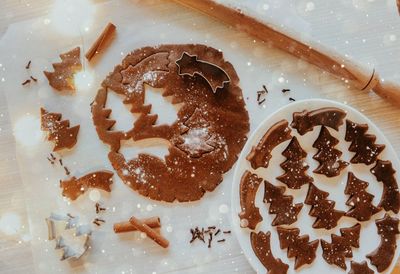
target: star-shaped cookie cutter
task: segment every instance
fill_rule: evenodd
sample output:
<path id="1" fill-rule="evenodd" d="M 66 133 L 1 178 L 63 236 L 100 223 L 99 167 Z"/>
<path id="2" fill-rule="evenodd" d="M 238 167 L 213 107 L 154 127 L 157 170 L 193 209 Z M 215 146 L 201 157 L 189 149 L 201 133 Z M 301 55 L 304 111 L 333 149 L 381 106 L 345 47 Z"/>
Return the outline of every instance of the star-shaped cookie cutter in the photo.
<path id="1" fill-rule="evenodd" d="M 215 94 L 218 88 L 224 88 L 225 83 L 230 83 L 231 79 L 226 71 L 220 67 L 212 63 L 203 60 L 199 60 L 197 55 L 191 55 L 187 52 L 183 52 L 181 57 L 175 61 L 175 62 L 178 67 L 178 75 L 187 75 L 192 77 L 197 74 L 206 80 L 209 85 Z"/>

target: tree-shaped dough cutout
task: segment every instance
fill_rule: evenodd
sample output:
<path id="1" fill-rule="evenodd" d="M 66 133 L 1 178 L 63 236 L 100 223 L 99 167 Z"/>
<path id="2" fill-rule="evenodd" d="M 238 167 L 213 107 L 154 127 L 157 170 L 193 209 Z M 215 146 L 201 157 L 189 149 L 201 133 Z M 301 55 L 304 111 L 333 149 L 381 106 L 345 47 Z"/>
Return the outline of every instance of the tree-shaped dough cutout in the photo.
<path id="1" fill-rule="evenodd" d="M 316 229 L 323 228 L 328 230 L 336 227 L 339 220 L 345 213 L 343 211 L 335 210 L 335 202 L 327 199 L 329 193 L 321 190 L 317 188 L 314 184 L 310 183 L 307 195 L 305 200 L 305 204 L 312 206 L 309 215 L 317 218 L 316 219 L 312 227 Z"/>
<path id="2" fill-rule="evenodd" d="M 341 236 L 331 234 L 331 243 L 321 239 L 321 244 L 323 251 L 323 258 L 330 264 L 334 264 L 345 270 L 347 267 L 345 263 L 345 258 L 353 258 L 352 247 L 357 248 L 359 247 L 359 241 L 361 225 L 357 224 L 353 226 L 348 228 L 341 228 L 340 230 Z"/>
<path id="3" fill-rule="evenodd" d="M 273 226 L 280 225 L 289 225 L 297 221 L 297 216 L 304 205 L 300 203 L 296 204 L 293 204 L 293 196 L 288 195 L 284 195 L 285 187 L 281 187 L 275 186 L 268 182 L 264 181 L 265 188 L 264 193 L 264 203 L 270 203 L 269 212 L 270 214 L 274 214 L 276 215 L 272 223 Z"/>
<path id="4" fill-rule="evenodd" d="M 368 128 L 368 124 L 358 124 L 353 122 L 349 120 L 346 120 L 346 131 L 345 140 L 351 142 L 349 149 L 350 152 L 356 152 L 350 162 L 353 163 L 363 163 L 369 165 L 375 162 L 380 153 L 384 150 L 385 146 L 386 145 L 376 144 L 376 136 L 371 134 L 367 134 Z"/>
<path id="5" fill-rule="evenodd" d="M 288 258 L 292 258 L 295 257 L 295 264 L 294 268 L 297 269 L 305 264 L 311 264 L 315 260 L 316 256 L 316 251 L 319 244 L 319 240 L 316 240 L 309 242 L 309 235 L 304 235 L 300 236 L 300 230 L 297 228 L 285 228 L 279 227 L 277 228 L 280 244 L 281 249 L 287 249 Z"/>
<path id="6" fill-rule="evenodd" d="M 176 144 L 180 149 L 194 158 L 200 157 L 204 154 L 213 151 L 216 144 L 215 137 L 211 130 L 210 125 L 207 121 L 202 115 L 200 109 L 196 109 L 192 115 L 183 123 L 186 128 L 183 134 L 179 138 Z"/>
<path id="7" fill-rule="evenodd" d="M 341 171 L 349 165 L 347 162 L 340 160 L 340 156 L 342 155 L 342 152 L 334 148 L 340 142 L 330 134 L 328 129 L 323 126 L 317 139 L 314 143 L 313 147 L 318 149 L 318 152 L 312 157 L 320 163 L 319 167 L 312 172 L 319 174 L 322 174 L 328 177 L 334 177 L 339 175 Z"/>
<path id="8" fill-rule="evenodd" d="M 257 257 L 267 270 L 267 274 L 286 274 L 288 270 L 289 266 L 281 261 L 279 258 L 275 258 L 272 252 L 270 242 L 271 238 L 271 234 L 269 231 L 265 233 L 261 231 L 257 233 L 251 231 L 250 238 L 252 248 Z"/>
<path id="9" fill-rule="evenodd" d="M 57 151 L 66 148 L 70 149 L 76 144 L 77 140 L 77 135 L 79 131 L 80 126 L 79 125 L 71 127 L 69 120 L 62 120 L 62 114 L 58 113 L 50 113 L 43 108 L 41 108 L 41 129 L 48 132 L 48 140 L 53 141 L 55 145 L 52 151 Z"/>
<path id="10" fill-rule="evenodd" d="M 299 189 L 305 184 L 313 182 L 313 178 L 307 175 L 306 172 L 310 166 L 303 159 L 308 155 L 302 148 L 296 137 L 293 137 L 287 148 L 283 151 L 282 155 L 286 157 L 286 161 L 280 165 L 286 172 L 277 178 L 277 179 L 292 189 Z"/>
<path id="11" fill-rule="evenodd" d="M 345 190 L 345 194 L 350 196 L 346 203 L 346 204 L 352 208 L 344 215 L 357 219 L 359 221 L 366 221 L 370 219 L 372 215 L 378 213 L 381 209 L 373 205 L 372 203 L 374 196 L 366 191 L 367 186 L 368 188 L 368 183 L 364 181 L 359 179 L 351 172 L 349 172 L 348 177 L 347 184 Z"/>

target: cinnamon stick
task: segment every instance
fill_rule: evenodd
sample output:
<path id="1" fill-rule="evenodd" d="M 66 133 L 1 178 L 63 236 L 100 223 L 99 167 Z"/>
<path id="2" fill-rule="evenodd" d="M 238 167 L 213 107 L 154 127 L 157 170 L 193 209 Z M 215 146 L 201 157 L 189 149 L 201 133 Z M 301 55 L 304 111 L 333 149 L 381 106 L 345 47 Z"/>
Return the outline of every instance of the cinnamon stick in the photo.
<path id="1" fill-rule="evenodd" d="M 111 37 L 114 32 L 116 28 L 116 26 L 114 24 L 110 23 L 109 22 L 100 35 L 95 41 L 85 55 L 85 56 L 89 62 L 92 58 L 103 49 L 103 47 L 106 41 Z"/>
<path id="2" fill-rule="evenodd" d="M 166 239 L 160 234 L 151 228 L 146 224 L 140 220 L 132 216 L 129 221 L 129 222 L 139 230 L 145 233 L 146 233 L 146 235 L 158 244 L 164 248 L 167 248 L 169 245 L 169 241 Z"/>
<path id="3" fill-rule="evenodd" d="M 115 223 L 113 227 L 115 233 L 121 233 L 133 231 L 137 231 L 137 228 L 128 221 L 124 222 Z M 140 220 L 151 228 L 159 228 L 161 227 L 160 218 L 158 217 L 153 217 L 149 218 Z"/>

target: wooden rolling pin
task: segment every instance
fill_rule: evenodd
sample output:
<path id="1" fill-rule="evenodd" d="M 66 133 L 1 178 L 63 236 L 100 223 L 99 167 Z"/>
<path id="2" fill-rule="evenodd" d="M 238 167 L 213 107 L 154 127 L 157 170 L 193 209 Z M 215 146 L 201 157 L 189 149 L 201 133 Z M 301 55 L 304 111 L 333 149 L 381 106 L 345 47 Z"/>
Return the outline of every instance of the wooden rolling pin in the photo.
<path id="1" fill-rule="evenodd" d="M 314 48 L 274 29 L 266 24 L 262 23 L 238 10 L 215 2 L 215 0 L 172 0 L 178 3 L 191 8 L 202 12 L 208 15 L 246 32 L 282 50 L 310 63 L 342 80 L 347 84 L 360 90 L 373 90 L 382 97 L 387 99 L 392 102 L 400 105 L 400 85 L 380 79 L 378 73 L 373 69 L 366 69 L 338 54 L 323 48 L 318 44 L 318 48 Z"/>

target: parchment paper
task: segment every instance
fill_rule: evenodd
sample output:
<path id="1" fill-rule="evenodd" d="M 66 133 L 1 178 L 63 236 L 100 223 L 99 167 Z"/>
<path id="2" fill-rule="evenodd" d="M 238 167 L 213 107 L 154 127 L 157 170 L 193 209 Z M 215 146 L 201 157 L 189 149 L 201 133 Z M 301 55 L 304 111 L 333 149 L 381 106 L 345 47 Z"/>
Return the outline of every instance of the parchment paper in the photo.
<path id="1" fill-rule="evenodd" d="M 167 1 L 126 1 L 122 0 L 95 6 L 80 1 L 72 12 L 64 3 L 47 16 L 10 26 L 6 34 L 0 42 L 0 89 L 5 91 L 17 145 L 17 156 L 26 194 L 26 201 L 30 222 L 32 250 L 37 273 L 129 273 L 204 272 L 209 271 L 231 273 L 236 270 L 241 273 L 252 272 L 250 266 L 246 264 L 240 248 L 233 235 L 225 235 L 226 243 L 216 244 L 210 249 L 198 242 L 189 245 L 190 227 L 214 225 L 230 230 L 230 198 L 233 169 L 226 174 L 223 182 L 213 193 L 208 193 L 199 202 L 180 204 L 169 204 L 151 201 L 130 190 L 115 175 L 111 195 L 101 192 L 100 201 L 108 210 L 100 216 L 107 222 L 100 227 L 93 226 L 90 250 L 81 261 L 73 263 L 59 261 L 60 252 L 54 250 L 55 243 L 47 240 L 47 229 L 44 219 L 52 212 L 68 213 L 79 216 L 81 224 L 90 223 L 95 216 L 94 206 L 98 193 L 89 191 L 75 202 L 70 202 L 62 198 L 58 181 L 66 176 L 61 168 L 51 166 L 46 159 L 52 147 L 39 128 L 39 109 L 42 105 L 50 111 L 60 112 L 74 125 L 81 124 L 78 145 L 70 152 L 62 154 L 64 162 L 77 176 L 99 169 L 112 169 L 107 158 L 108 148 L 98 138 L 92 123 L 89 104 L 93 99 L 101 81 L 130 51 L 143 46 L 165 43 L 202 43 L 223 50 L 225 59 L 232 63 L 241 79 L 241 85 L 251 120 L 251 132 L 270 113 L 289 102 L 289 97 L 300 99 L 321 97 L 319 90 L 337 88 L 340 82 L 333 80 L 320 87 L 319 81 L 328 77 L 306 64 L 235 31 L 199 14 L 187 10 Z M 84 73 L 80 77 L 78 88 L 75 96 L 60 96 L 49 87 L 42 70 L 52 70 L 51 63 L 60 61 L 57 55 L 79 45 L 85 52 L 109 20 L 117 26 L 117 36 L 105 53 L 91 65 L 84 60 Z M 114 234 L 111 227 L 114 222 L 126 220 L 133 214 L 140 217 L 161 216 L 162 232 L 171 242 L 169 250 L 164 250 L 149 240 L 141 238 L 140 233 Z M 378 56 L 393 64 L 398 58 L 398 40 L 394 40 L 387 48 L 390 56 Z M 263 84 L 267 85 L 269 93 L 264 104 L 258 105 L 256 101 L 257 92 Z M 139 148 L 130 153 L 146 150 L 161 156 L 166 147 Z M 38 83 L 25 86 L 20 84 L 31 75 L 39 79 Z M 114 117 L 123 127 L 125 114 L 123 110 L 119 115 L 113 112 Z M 159 116 L 167 116 L 165 108 L 158 107 Z M 327 32 L 323 36 L 329 41 L 336 39 Z M 31 70 L 27 71 L 25 67 L 28 60 L 32 60 Z M 287 94 L 280 93 L 283 88 L 291 88 L 291 92 Z M 385 21 L 392 22 L 394 17 L 385 16 Z M 388 14 L 387 8 L 375 15 Z M 392 65 L 391 76 L 397 76 Z M 75 15 L 80 24 L 73 24 Z M 153 103 L 163 106 L 158 100 Z"/>

